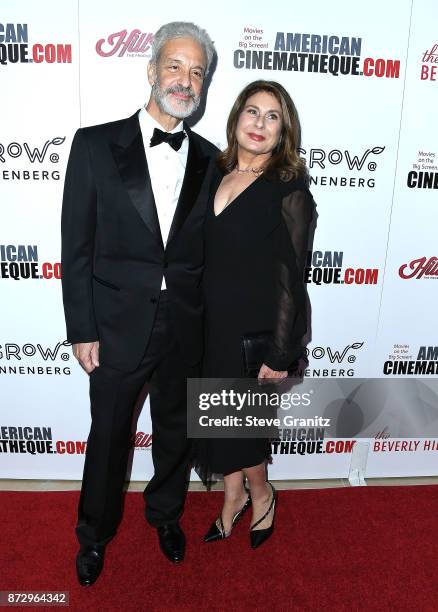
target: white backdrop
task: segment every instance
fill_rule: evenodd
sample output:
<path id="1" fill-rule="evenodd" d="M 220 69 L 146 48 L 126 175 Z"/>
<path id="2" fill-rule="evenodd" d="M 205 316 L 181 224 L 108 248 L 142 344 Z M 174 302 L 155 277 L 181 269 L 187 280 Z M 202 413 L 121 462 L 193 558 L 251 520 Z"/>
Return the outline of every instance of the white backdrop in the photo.
<path id="1" fill-rule="evenodd" d="M 346 0 L 283 3 L 255 0 L 249 5 L 224 2 L 217 6 L 196 0 L 182 3 L 173 0 L 155 5 L 138 0 L 107 1 L 3 0 L 0 31 L 0 73 L 3 108 L 0 138 L 1 223 L 0 230 L 1 297 L 0 310 L 0 478 L 80 479 L 89 424 L 88 377 L 72 359 L 71 348 L 63 345 L 65 334 L 58 264 L 60 257 L 60 215 L 63 181 L 72 136 L 78 127 L 117 119 L 133 114 L 150 96 L 145 70 L 150 55 L 149 44 L 136 51 L 115 43 L 141 33 L 145 40 L 165 22 L 179 20 L 194 21 L 209 31 L 218 51 L 218 63 L 208 93 L 205 113 L 194 129 L 223 148 L 227 115 L 238 92 L 250 81 L 260 78 L 277 80 L 289 90 L 299 110 L 302 127 L 302 154 L 309 166 L 318 215 L 309 280 L 338 267 L 339 282 L 309 282 L 308 290 L 312 306 L 312 335 L 307 376 L 382 377 L 395 374 L 385 362 L 418 361 L 423 346 L 429 362 L 437 362 L 435 310 L 437 272 L 402 279 L 399 270 L 406 263 L 436 256 L 438 126 L 434 116 L 438 100 L 438 62 L 424 54 L 437 43 L 438 4 L 417 0 L 370 0 L 353 5 Z M 352 454 L 342 450 L 320 454 L 274 454 L 271 478 L 346 477 Z M 422 441 L 414 450 L 375 451 L 371 441 L 367 476 L 438 474 L 437 449 L 425 450 Z M 310 36 L 334 36 L 360 47 L 356 74 L 307 71 Z M 147 480 L 152 475 L 149 412 L 147 401 L 136 428 L 145 445 L 135 448 L 132 479 Z M 288 62 L 303 62 L 304 70 L 271 70 L 276 40 L 288 39 L 302 42 L 297 49 L 283 49 Z M 237 68 L 253 51 L 260 53 L 267 69 Z M 416 187 L 425 179 L 435 181 L 436 189 Z M 349 56 L 334 53 L 329 66 Z M 13 61 L 27 50 L 28 61 Z M 25 278 L 31 269 L 37 278 Z"/>

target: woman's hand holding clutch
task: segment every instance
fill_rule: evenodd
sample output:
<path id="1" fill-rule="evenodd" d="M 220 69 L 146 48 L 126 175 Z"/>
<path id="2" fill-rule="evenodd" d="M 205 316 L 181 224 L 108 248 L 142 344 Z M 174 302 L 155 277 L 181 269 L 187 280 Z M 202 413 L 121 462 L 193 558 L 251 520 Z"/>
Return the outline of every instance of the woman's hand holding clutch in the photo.
<path id="1" fill-rule="evenodd" d="M 258 375 L 258 379 L 277 379 L 282 380 L 288 376 L 288 371 L 280 371 L 272 370 L 270 367 L 263 363 L 259 371 Z"/>

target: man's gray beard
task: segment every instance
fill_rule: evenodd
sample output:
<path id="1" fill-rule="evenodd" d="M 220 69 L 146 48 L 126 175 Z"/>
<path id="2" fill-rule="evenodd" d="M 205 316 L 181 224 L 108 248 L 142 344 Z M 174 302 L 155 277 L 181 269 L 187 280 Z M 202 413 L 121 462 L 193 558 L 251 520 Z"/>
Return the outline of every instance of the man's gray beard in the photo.
<path id="1" fill-rule="evenodd" d="M 161 111 L 177 119 L 185 119 L 194 113 L 199 106 L 201 98 L 201 96 L 196 96 L 191 88 L 185 88 L 181 86 L 172 87 L 162 90 L 159 85 L 158 81 L 156 81 L 152 86 L 151 93 L 157 105 Z M 174 98 L 175 103 L 179 105 L 182 109 L 176 109 L 168 99 L 168 96 L 174 92 L 182 93 L 190 96 L 190 99 L 186 101 Z"/>

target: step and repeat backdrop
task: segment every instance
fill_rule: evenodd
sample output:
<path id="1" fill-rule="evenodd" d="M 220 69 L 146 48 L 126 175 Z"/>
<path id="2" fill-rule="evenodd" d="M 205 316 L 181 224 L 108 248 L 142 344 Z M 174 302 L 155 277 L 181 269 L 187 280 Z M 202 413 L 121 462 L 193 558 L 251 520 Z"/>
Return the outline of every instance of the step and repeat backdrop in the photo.
<path id="1" fill-rule="evenodd" d="M 315 0 L 311 3 L 252 0 L 251 5 L 225 1 L 215 5 L 196 0 L 160 3 L 74 0 L 3 0 L 0 9 L 0 89 L 1 93 L 0 168 L 1 221 L 0 226 L 0 478 L 81 479 L 89 423 L 88 378 L 73 357 L 65 336 L 60 277 L 60 218 L 63 183 L 71 141 L 76 128 L 128 117 L 145 103 L 150 95 L 146 74 L 153 34 L 166 21 L 193 21 L 206 29 L 215 43 L 219 59 L 208 90 L 205 111 L 194 129 L 223 149 L 226 119 L 236 95 L 247 83 L 260 78 L 278 81 L 288 89 L 299 111 L 302 128 L 301 156 L 307 160 L 318 216 L 313 245 L 307 261 L 306 280 L 312 311 L 312 331 L 305 377 L 338 378 L 435 378 L 438 373 L 438 340 L 435 310 L 438 284 L 437 230 L 438 214 L 438 3 L 416 0 L 370 0 L 352 5 L 348 0 Z M 354 445 L 348 441 L 313 440 L 314 431 L 306 431 L 274 445 L 270 478 L 315 478 L 348 476 Z M 366 476 L 429 475 L 438 473 L 438 440 L 413 439 L 396 443 L 384 427 L 369 442 Z M 146 481 L 152 476 L 150 408 L 146 400 L 136 428 L 131 478 Z"/>

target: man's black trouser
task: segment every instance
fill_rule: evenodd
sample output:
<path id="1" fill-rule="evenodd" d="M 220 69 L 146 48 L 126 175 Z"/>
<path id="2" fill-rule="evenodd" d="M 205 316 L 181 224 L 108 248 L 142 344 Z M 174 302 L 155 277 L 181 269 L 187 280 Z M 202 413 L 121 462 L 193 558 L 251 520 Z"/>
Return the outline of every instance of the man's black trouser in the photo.
<path id="1" fill-rule="evenodd" d="M 188 467 L 191 445 L 186 434 L 186 378 L 199 376 L 199 367 L 186 366 L 177 343 L 169 316 L 167 292 L 162 290 L 153 329 L 143 360 L 134 372 L 126 373 L 101 365 L 90 374 L 91 427 L 87 445 L 76 531 L 80 544 L 105 544 L 114 536 L 121 518 L 123 489 L 132 442 L 132 420 L 137 399 L 145 383 L 148 382 L 152 428 L 152 456 L 154 467 L 154 475 L 144 490 L 146 520 L 153 526 L 177 522 L 182 513 L 188 480 Z"/>

